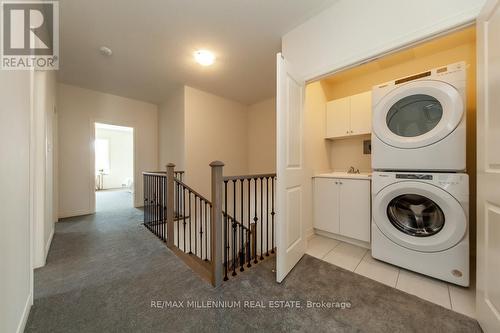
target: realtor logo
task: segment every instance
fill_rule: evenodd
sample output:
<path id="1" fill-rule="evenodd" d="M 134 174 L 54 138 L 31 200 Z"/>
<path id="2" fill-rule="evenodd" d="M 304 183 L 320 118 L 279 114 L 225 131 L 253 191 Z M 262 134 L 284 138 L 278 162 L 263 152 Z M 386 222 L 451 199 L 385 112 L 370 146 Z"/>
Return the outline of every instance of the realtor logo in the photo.
<path id="1" fill-rule="evenodd" d="M 2 22 L 1 27 L 1 69 L 8 69 L 12 70 L 19 69 L 56 70 L 59 64 L 59 3 L 56 1 L 1 1 L 1 18 Z"/>

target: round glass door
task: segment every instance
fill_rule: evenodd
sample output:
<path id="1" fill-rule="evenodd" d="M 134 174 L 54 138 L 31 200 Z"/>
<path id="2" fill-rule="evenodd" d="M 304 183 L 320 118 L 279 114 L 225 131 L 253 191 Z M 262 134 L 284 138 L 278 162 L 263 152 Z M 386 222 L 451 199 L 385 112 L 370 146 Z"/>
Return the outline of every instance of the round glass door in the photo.
<path id="1" fill-rule="evenodd" d="M 390 201 L 387 207 L 387 215 L 392 225 L 402 232 L 409 235 L 417 237 L 427 237 L 437 234 L 445 226 L 445 217 L 442 210 L 433 200 L 418 194 L 404 194 L 396 197 Z"/>
<path id="2" fill-rule="evenodd" d="M 458 90 L 449 84 L 440 81 L 428 80 L 409 82 L 393 88 L 375 104 L 373 109 L 372 126 L 373 133 L 383 142 L 390 146 L 405 149 L 422 148 L 436 143 L 443 139 L 455 130 L 463 118 L 465 110 L 462 98 Z"/>
<path id="3" fill-rule="evenodd" d="M 422 135 L 432 130 L 438 124 L 442 117 L 443 113 L 443 109 L 441 103 L 435 98 L 431 96 L 423 94 L 417 94 L 404 97 L 391 106 L 387 114 L 386 119 L 388 128 L 395 134 L 402 137 L 414 137 Z"/>

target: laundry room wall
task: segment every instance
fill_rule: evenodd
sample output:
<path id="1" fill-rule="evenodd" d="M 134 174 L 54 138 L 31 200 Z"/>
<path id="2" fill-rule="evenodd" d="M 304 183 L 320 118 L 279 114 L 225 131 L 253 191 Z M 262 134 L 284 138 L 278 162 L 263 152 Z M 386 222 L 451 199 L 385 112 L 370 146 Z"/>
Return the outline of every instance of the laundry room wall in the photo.
<path id="1" fill-rule="evenodd" d="M 418 45 L 413 47 L 378 59 L 326 78 L 321 81 L 327 100 L 332 100 L 370 90 L 373 86 L 402 77 L 421 72 L 437 67 L 465 60 L 467 67 L 467 169 L 470 180 L 470 221 L 471 255 L 475 255 L 476 223 L 476 99 L 476 34 L 475 27 L 469 27 Z M 345 153 L 350 146 L 358 144 L 364 139 L 360 137 L 347 140 L 336 140 L 334 144 L 330 146 L 331 166 L 334 170 L 346 168 L 344 164 L 348 159 L 355 161 L 357 157 Z"/>

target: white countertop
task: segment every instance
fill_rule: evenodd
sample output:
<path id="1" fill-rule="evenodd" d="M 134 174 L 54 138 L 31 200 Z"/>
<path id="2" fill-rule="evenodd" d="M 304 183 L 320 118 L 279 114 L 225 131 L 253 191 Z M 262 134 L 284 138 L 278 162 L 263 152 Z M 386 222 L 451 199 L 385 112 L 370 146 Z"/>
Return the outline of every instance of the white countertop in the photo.
<path id="1" fill-rule="evenodd" d="M 333 178 L 352 179 L 360 179 L 371 180 L 371 173 L 362 172 L 358 174 L 353 173 L 341 172 L 331 172 L 333 173 L 328 173 L 316 175 L 315 174 L 314 178 Z"/>

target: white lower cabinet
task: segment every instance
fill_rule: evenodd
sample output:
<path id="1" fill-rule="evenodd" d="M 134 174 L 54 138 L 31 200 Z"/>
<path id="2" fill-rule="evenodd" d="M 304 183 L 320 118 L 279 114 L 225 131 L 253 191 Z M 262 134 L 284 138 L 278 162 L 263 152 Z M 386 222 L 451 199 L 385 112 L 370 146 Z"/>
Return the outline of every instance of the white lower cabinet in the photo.
<path id="1" fill-rule="evenodd" d="M 314 228 L 365 242 L 370 242 L 370 179 L 364 179 L 322 178 L 314 178 Z"/>

